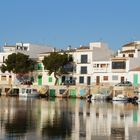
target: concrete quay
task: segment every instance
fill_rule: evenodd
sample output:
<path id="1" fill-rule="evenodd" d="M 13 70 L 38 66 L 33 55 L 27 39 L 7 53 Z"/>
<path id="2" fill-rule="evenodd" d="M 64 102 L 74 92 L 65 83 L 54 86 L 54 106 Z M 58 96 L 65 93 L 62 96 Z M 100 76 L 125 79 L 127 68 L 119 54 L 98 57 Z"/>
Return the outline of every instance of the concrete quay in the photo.
<path id="1" fill-rule="evenodd" d="M 132 87 L 115 86 L 103 85 L 84 86 L 78 85 L 79 86 L 72 85 L 68 86 L 64 85 L 54 86 L 47 86 L 29 85 L 14 85 L 16 86 L 8 85 L 0 85 L 0 91 L 1 95 L 8 95 L 11 89 L 16 87 L 17 88 L 32 88 L 37 90 L 40 94 L 52 97 L 63 97 L 80 98 L 85 98 L 89 95 L 93 94 L 97 94 L 108 95 L 112 97 L 119 95 L 117 94 L 122 94 L 127 96 L 130 97 L 134 95 L 134 92 L 136 88 Z M 138 90 L 140 88 L 137 88 L 137 92 Z"/>

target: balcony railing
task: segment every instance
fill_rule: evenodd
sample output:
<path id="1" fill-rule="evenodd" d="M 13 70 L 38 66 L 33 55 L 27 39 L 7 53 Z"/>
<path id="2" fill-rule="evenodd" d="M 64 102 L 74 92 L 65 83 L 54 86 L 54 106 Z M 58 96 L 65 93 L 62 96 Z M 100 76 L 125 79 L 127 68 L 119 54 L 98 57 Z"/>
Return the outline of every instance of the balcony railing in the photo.
<path id="1" fill-rule="evenodd" d="M 93 68 L 93 72 L 109 72 L 111 70 L 108 68 Z"/>
<path id="2" fill-rule="evenodd" d="M 112 72 L 126 72 L 126 69 L 112 69 Z"/>

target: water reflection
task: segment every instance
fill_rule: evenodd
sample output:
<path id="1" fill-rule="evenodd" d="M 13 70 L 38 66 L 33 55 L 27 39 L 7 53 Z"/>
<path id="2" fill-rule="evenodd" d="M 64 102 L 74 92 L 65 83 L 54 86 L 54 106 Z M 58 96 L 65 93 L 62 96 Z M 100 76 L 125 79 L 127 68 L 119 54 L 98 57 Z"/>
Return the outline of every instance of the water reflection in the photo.
<path id="1" fill-rule="evenodd" d="M 126 103 L 127 104 L 121 103 L 112 103 L 100 102 L 88 103 L 84 100 L 76 99 L 48 99 L 50 100 L 44 99 L 31 99 L 7 97 L 0 97 L 0 139 L 10 139 L 14 140 L 19 139 L 24 139 L 36 140 L 40 139 L 55 140 L 94 140 L 102 139 L 106 140 L 119 139 L 137 139 L 140 135 L 140 122 L 139 115 L 140 117 L 139 105 L 135 105 Z"/>

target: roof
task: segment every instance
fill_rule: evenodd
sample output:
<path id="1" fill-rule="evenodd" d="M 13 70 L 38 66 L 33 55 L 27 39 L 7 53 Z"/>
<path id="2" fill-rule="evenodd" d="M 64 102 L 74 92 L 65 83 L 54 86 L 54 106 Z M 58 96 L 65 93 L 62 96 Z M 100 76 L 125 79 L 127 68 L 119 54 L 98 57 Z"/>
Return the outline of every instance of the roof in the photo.
<path id="1" fill-rule="evenodd" d="M 137 67 L 129 71 L 140 71 L 140 66 L 138 67 Z"/>
<path id="2" fill-rule="evenodd" d="M 119 52 L 121 53 L 134 53 L 136 51 L 134 50 L 126 50 L 124 51 Z"/>
<path id="3" fill-rule="evenodd" d="M 59 53 L 66 53 L 75 52 L 77 50 L 73 49 L 69 49 L 71 50 L 59 50 L 55 52 Z M 43 52 L 39 53 L 40 55 L 45 54 L 49 54 L 55 51 L 49 51 L 51 52 Z"/>
<path id="4" fill-rule="evenodd" d="M 87 46 L 79 46 L 81 47 L 77 48 L 78 50 L 81 49 L 79 50 L 84 49 L 89 49 L 89 47 Z"/>
<path id="5" fill-rule="evenodd" d="M 125 57 L 114 57 L 110 59 L 113 61 L 125 61 L 129 58 Z"/>
<path id="6" fill-rule="evenodd" d="M 18 52 L 23 53 L 30 56 L 30 58 L 37 58 L 38 56 L 38 54 L 45 52 L 52 52 L 53 50 L 53 48 L 51 47 L 42 45 L 30 44 L 29 49 L 29 51 L 19 50 L 15 50 Z"/>
<path id="7" fill-rule="evenodd" d="M 123 47 L 127 47 L 136 46 L 140 46 L 140 41 L 133 41 L 135 42 L 131 42 L 127 44 L 123 45 Z"/>

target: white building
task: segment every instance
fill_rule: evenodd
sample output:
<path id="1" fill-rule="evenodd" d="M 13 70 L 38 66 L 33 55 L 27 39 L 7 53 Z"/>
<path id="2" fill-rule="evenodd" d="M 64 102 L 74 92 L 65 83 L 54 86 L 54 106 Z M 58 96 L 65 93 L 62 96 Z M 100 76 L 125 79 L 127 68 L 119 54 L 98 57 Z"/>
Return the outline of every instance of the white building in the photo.
<path id="1" fill-rule="evenodd" d="M 36 79 L 34 84 L 42 86 L 40 85 L 55 85 L 55 82 L 56 80 L 54 76 L 54 74 L 53 72 L 50 76 L 48 70 L 45 70 L 43 65 L 42 61 L 46 55 L 47 56 L 50 55 L 50 52 L 42 52 L 44 53 L 40 53 L 38 56 L 38 67 L 36 75 L 36 76 L 35 80 Z M 67 81 L 67 84 L 75 84 L 71 82 L 73 82 L 73 75 L 74 71 L 73 67 L 68 67 L 67 65 L 67 72 L 70 74 L 62 74 L 64 75 L 57 77 L 59 78 L 58 83 L 59 84 L 66 84 Z M 64 51 L 64 50 L 57 51 L 58 53 L 63 54 L 64 52 L 68 54 L 69 55 L 74 55 L 75 49 L 71 49 L 67 50 Z M 57 50 L 52 50 L 55 51 Z"/>
<path id="2" fill-rule="evenodd" d="M 135 41 L 122 46 L 122 49 L 118 51 L 117 55 L 115 57 L 113 54 L 111 50 L 104 44 L 99 42 L 91 43 L 90 43 L 89 47 L 81 47 L 81 49 L 77 49 L 74 56 L 79 61 L 75 61 L 76 63 L 76 71 L 75 75 L 77 80 L 76 83 L 79 84 L 88 84 L 92 85 L 97 84 L 95 85 L 106 84 L 113 85 L 126 80 L 130 81 L 135 85 L 136 85 L 140 84 L 139 79 L 139 74 L 136 75 L 136 71 L 134 74 L 135 67 L 136 69 L 140 64 L 139 65 L 140 59 L 140 41 Z M 83 56 L 81 55 L 86 55 L 84 59 L 85 60 L 87 59 L 86 63 L 79 63 Z M 85 73 L 83 75 L 82 72 L 84 68 Z"/>
<path id="3" fill-rule="evenodd" d="M 138 83 L 140 84 L 139 80 L 137 80 L 135 79 L 139 79 L 138 76 L 139 78 L 138 74 L 137 76 L 131 71 L 135 71 L 138 66 L 139 68 L 140 64 L 140 41 L 136 41 L 123 45 L 121 50 L 119 50 L 117 56 L 114 58 L 112 58 L 112 73 L 117 75 L 119 80 L 122 81 L 127 80 L 131 81 L 134 85 L 138 85 Z M 137 81 L 137 83 L 135 82 Z"/>
<path id="4" fill-rule="evenodd" d="M 9 55 L 13 53 L 22 53 L 26 55 L 30 55 L 28 56 L 33 59 L 37 59 L 38 58 L 38 54 L 42 52 L 48 52 L 53 51 L 53 48 L 48 46 L 38 45 L 33 44 L 29 43 L 16 43 L 16 45 L 11 45 L 13 46 L 5 44 L 3 47 L 3 51 L 1 52 L 0 53 L 0 66 L 2 65 L 7 58 L 8 56 Z M 7 72 L 3 73 L 0 70 L 0 84 L 5 84 L 9 85 L 10 83 L 10 85 L 16 82 L 14 77 L 16 76 L 12 73 Z"/>
<path id="5" fill-rule="evenodd" d="M 64 52 L 73 56 L 73 63 L 74 61 L 73 69 L 70 71 L 69 69 L 69 74 L 65 75 L 67 74 L 62 75 L 59 80 L 59 84 L 62 84 L 67 82 L 68 81 L 70 82 L 66 84 L 86 85 L 101 84 L 99 83 L 103 82 L 102 78 L 103 78 L 105 83 L 108 82 L 109 78 L 106 82 L 106 77 L 109 77 L 109 75 L 111 72 L 111 63 L 110 59 L 113 53 L 113 51 L 109 49 L 105 43 L 97 42 L 92 42 L 94 43 L 90 43 L 89 46 L 80 46 L 79 48 L 66 50 L 67 51 L 57 51 L 60 53 L 64 53 Z M 49 55 L 51 53 L 45 52 L 44 53 L 40 53 L 39 56 L 38 60 L 39 64 L 38 70 L 38 74 L 36 82 L 37 85 L 54 85 L 55 81 L 54 75 L 48 75 L 48 71 L 46 70 L 44 70 L 44 65 L 43 67 L 42 61 L 44 57 Z M 98 80 L 99 77 L 99 82 Z"/>
<path id="6" fill-rule="evenodd" d="M 140 58 L 140 41 L 135 41 L 133 42 L 132 42 L 122 46 L 121 50 L 118 50 L 117 54 L 114 56 L 112 50 L 108 48 L 107 44 L 100 42 L 95 42 L 89 43 L 89 46 L 81 46 L 78 48 L 74 49 L 70 48 L 67 50 L 62 51 L 62 50 L 57 52 L 62 53 L 67 53 L 73 56 L 74 65 L 73 69 L 69 72 L 69 74 L 61 76 L 59 80 L 60 84 L 64 83 L 67 81 L 71 82 L 68 84 L 73 84 L 73 80 L 76 85 L 94 85 L 109 84 L 113 85 L 122 81 L 126 80 L 130 81 L 135 85 L 139 85 L 140 83 L 140 78 L 139 72 L 136 68 L 139 66 Z M 0 64 L 1 66 L 4 61 L 8 55 L 14 52 L 20 52 L 30 56 L 30 58 L 38 59 L 38 68 L 37 72 L 34 73 L 35 83 L 33 84 L 40 85 L 54 85 L 55 81 L 54 75 L 48 75 L 48 71 L 44 69 L 44 65 L 43 67 L 42 61 L 44 57 L 50 54 L 50 52 L 54 51 L 54 49 L 50 47 L 44 47 L 27 43 L 18 43 L 14 46 L 9 46 L 7 45 L 3 47 L 4 52 L 0 52 Z M 9 81 L 8 77 L 12 79 L 11 75 L 1 73 L 0 76 L 1 83 L 4 82 L 9 82 Z"/>
<path id="7" fill-rule="evenodd" d="M 110 72 L 110 58 L 113 53 L 113 51 L 107 47 L 107 44 L 100 42 L 92 42 L 94 43 L 90 43 L 89 46 L 81 46 L 81 47 L 76 49 L 74 56 L 74 60 L 76 65 L 76 73 L 74 73 L 74 77 L 76 77 L 76 84 L 82 85 L 81 84 L 91 85 L 96 84 L 94 83 L 100 84 L 101 81 L 100 77 L 102 74 Z M 106 77 L 106 74 L 105 75 Z"/>

